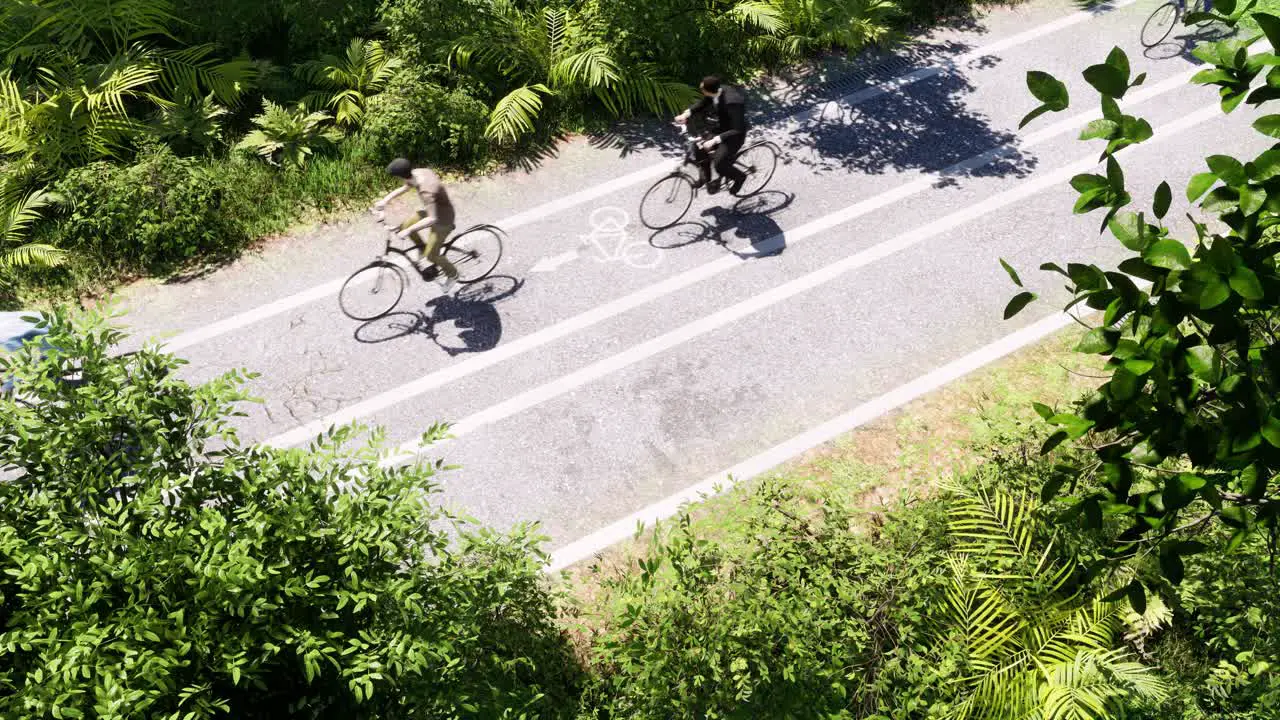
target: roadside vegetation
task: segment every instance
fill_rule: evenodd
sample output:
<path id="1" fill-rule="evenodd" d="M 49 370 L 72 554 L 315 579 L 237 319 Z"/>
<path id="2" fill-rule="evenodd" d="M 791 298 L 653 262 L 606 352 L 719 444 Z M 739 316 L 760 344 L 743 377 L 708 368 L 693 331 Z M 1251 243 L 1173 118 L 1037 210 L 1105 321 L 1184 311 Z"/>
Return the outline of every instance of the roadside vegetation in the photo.
<path id="1" fill-rule="evenodd" d="M 604 128 L 616 119 L 651 113 L 672 114 L 695 96 L 694 83 L 714 71 L 742 81 L 828 51 L 849 52 L 891 40 L 903 29 L 966 10 L 969 0 L 434 0 L 116 0 L 10 0 L 0 5 L 0 216 L 5 222 L 0 258 L 0 294 L 8 305 L 104 289 L 137 276 L 165 274 L 233 257 L 249 245 L 300 221 L 360 205 L 386 187 L 381 170 L 396 155 L 460 174 L 488 171 L 537 153 L 565 133 Z"/>
<path id="2" fill-rule="evenodd" d="M 230 428 L 252 375 L 236 372 L 196 387 L 173 376 L 181 362 L 153 347 L 121 356 L 109 351 L 123 339 L 101 314 L 49 314 L 46 339 L 0 359 L 15 388 L 0 403 L 0 716 L 42 718 L 609 718 L 1103 719 L 1250 720 L 1280 716 L 1280 488 L 1280 342 L 1275 325 L 1280 308 L 1280 143 L 1253 159 L 1210 153 L 1202 173 L 1143 189 L 1125 183 L 1125 150 L 1152 137 L 1151 125 L 1122 111 L 1123 96 L 1142 81 L 1119 48 L 1082 72 L 1101 99 L 1102 115 L 1081 137 L 1102 150 L 1098 171 L 1073 178 L 1077 213 L 1090 214 L 1132 255 L 1114 270 L 1061 258 L 1040 268 L 1067 281 L 1083 326 L 771 475 L 694 506 L 586 566 L 549 579 L 536 525 L 498 532 L 441 511 L 435 496 L 443 461 L 402 468 L 380 468 L 381 436 L 339 427 L 302 450 L 243 446 Z M 1193 81 L 1218 93 L 1223 112 L 1280 101 L 1280 57 L 1245 38 L 1197 47 L 1204 69 Z M 298 133 L 236 140 L 259 157 L 313 167 L 325 156 L 309 143 L 349 121 L 370 123 L 378 104 L 343 96 L 323 123 L 307 109 L 262 108 L 259 124 L 290 124 Z M 161 45 L 135 49 L 160 69 L 187 66 L 214 98 L 235 71 Z M 99 173 L 161 173 L 214 161 L 161 146 L 138 152 L 132 165 L 100 160 Z M 37 208 L 11 216 L 13 263 L 56 263 L 64 247 L 25 230 Z M 1032 69 L 1027 86 L 1038 103 L 1023 124 L 1072 105 L 1063 82 Z M 503 97 L 555 97 L 568 86 L 535 73 L 510 78 Z M 1194 202 L 1194 237 L 1176 237 L 1166 224 L 1174 191 Z M 36 174 L 44 157 L 96 152 L 99 145 L 36 146 L 21 161 Z M 1004 266 L 1016 289 L 1007 318 L 1037 302 L 1018 268 Z M 1272 46 L 1280 48 L 1280 17 L 1251 15 Z M 1252 7 L 1216 0 L 1219 22 L 1238 23 Z M 1280 115 L 1263 114 L 1251 127 L 1280 141 Z M 504 130 L 490 110 L 482 134 Z M 101 132 L 129 127 L 117 115 Z M 662 75 L 630 75 L 640 87 Z"/>

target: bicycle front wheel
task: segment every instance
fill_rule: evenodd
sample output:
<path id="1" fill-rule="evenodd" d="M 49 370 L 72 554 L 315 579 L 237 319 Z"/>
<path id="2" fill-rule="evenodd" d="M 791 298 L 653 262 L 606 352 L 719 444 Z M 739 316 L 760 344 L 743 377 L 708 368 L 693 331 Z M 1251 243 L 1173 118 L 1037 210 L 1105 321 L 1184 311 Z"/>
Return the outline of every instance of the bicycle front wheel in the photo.
<path id="1" fill-rule="evenodd" d="M 661 230 L 671 227 L 680 221 L 691 206 L 695 192 L 692 180 L 687 175 L 677 172 L 660 179 L 645 193 L 641 203 L 640 213 L 642 223 L 647 227 L 654 230 Z"/>
<path id="2" fill-rule="evenodd" d="M 747 197 L 757 194 L 767 185 L 775 171 L 779 152 L 778 148 L 769 142 L 761 142 L 752 145 L 740 152 L 734 165 L 748 176 L 735 195 L 739 197 Z"/>
<path id="3" fill-rule="evenodd" d="M 475 283 L 488 277 L 496 267 L 502 255 L 503 245 L 500 229 L 489 225 L 478 225 L 458 235 L 448 242 L 444 250 L 444 257 L 455 266 L 459 274 L 458 281 L 463 284 Z"/>
<path id="4" fill-rule="evenodd" d="M 398 304 L 404 292 L 406 281 L 404 271 L 393 263 L 378 260 L 357 271 L 347 279 L 340 292 L 339 301 L 342 311 L 350 318 L 361 321 L 374 320 L 387 314 Z"/>
<path id="5" fill-rule="evenodd" d="M 1151 48 L 1161 43 L 1167 38 L 1178 21 L 1180 16 L 1179 6 L 1174 2 L 1168 2 L 1155 9 L 1145 22 L 1141 32 L 1141 41 L 1144 47 Z"/>

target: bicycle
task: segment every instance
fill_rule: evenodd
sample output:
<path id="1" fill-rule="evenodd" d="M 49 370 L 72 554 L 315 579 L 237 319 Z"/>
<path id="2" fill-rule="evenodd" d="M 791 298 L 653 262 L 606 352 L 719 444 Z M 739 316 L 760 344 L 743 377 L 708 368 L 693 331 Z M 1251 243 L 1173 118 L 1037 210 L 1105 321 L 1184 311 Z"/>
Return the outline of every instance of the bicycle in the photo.
<path id="1" fill-rule="evenodd" d="M 687 165 L 697 168 L 697 145 L 699 141 L 689 130 L 687 124 L 678 124 L 686 138 L 684 157 L 674 171 L 655 182 L 646 192 L 641 202 L 640 212 L 642 224 L 653 230 L 662 230 L 677 224 L 688 211 L 697 193 L 694 178 L 683 169 Z M 768 141 L 758 141 L 738 151 L 733 164 L 749 177 L 737 192 L 732 194 L 736 197 L 749 197 L 758 193 L 765 187 L 774 174 L 780 151 L 776 145 Z M 673 213 L 671 220 L 662 221 L 668 211 Z"/>
<path id="2" fill-rule="evenodd" d="M 1172 31 L 1173 27 L 1187 14 L 1187 5 L 1186 0 L 1171 0 L 1156 8 L 1147 19 L 1141 31 L 1141 41 L 1144 47 L 1151 48 L 1163 42 Z M 1192 14 L 1205 13 L 1205 0 L 1194 0 L 1192 8 Z M 1196 27 L 1202 27 L 1211 21 L 1207 19 L 1196 23 Z"/>
<path id="3" fill-rule="evenodd" d="M 420 270 L 409 254 L 412 247 L 397 247 L 393 243 L 399 229 L 388 225 L 383 212 L 377 212 L 374 217 L 386 232 L 384 249 L 376 259 L 354 273 L 344 283 L 339 294 L 339 303 L 343 313 L 354 320 L 365 321 L 381 318 L 395 308 L 403 295 L 408 279 L 404 267 L 388 258 L 391 254 L 399 255 L 426 281 L 432 281 L 440 272 L 434 264 Z M 470 284 L 484 280 L 492 273 L 501 257 L 503 249 L 502 231 L 494 225 L 480 224 L 456 234 L 443 244 L 443 255 L 458 269 L 458 284 Z"/>

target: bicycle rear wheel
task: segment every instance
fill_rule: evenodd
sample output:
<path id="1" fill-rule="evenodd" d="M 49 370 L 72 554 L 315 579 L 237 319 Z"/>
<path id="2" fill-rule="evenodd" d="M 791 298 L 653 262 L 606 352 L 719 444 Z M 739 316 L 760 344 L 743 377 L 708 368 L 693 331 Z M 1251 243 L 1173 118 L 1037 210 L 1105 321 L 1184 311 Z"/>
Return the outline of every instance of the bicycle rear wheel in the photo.
<path id="1" fill-rule="evenodd" d="M 778 157 L 780 152 L 776 146 L 769 142 L 760 142 L 752 145 L 740 152 L 734 162 L 735 166 L 747 175 L 747 179 L 734 195 L 738 197 L 748 197 L 760 192 L 767 185 L 775 171 Z"/>
<path id="2" fill-rule="evenodd" d="M 399 302 L 405 289 L 406 279 L 404 271 L 396 265 L 390 262 L 378 260 L 353 273 L 344 284 L 340 292 L 339 299 L 340 307 L 347 316 L 355 320 L 366 321 L 379 318 L 390 312 Z"/>
<path id="3" fill-rule="evenodd" d="M 647 227 L 654 230 L 661 230 L 671 227 L 681 220 L 691 205 L 696 191 L 692 181 L 685 173 L 675 172 L 659 180 L 647 191 L 642 199 L 640 210 L 641 221 Z"/>
<path id="4" fill-rule="evenodd" d="M 502 255 L 503 247 L 501 231 L 492 225 L 478 225 L 467 230 L 451 239 L 444 248 L 444 257 L 455 266 L 459 273 L 458 282 L 464 284 L 475 283 L 488 277 L 496 267 Z"/>
<path id="5" fill-rule="evenodd" d="M 1181 13 L 1176 2 L 1168 2 L 1155 9 L 1145 22 L 1141 32 L 1141 41 L 1144 47 L 1151 48 L 1161 43 L 1167 38 L 1178 21 Z"/>

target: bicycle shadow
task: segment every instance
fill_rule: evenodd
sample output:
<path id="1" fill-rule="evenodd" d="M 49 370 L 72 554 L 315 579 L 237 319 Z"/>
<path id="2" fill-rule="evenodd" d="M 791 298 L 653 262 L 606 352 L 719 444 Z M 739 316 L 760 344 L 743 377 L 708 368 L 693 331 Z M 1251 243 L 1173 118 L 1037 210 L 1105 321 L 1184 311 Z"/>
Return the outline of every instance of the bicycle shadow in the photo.
<path id="1" fill-rule="evenodd" d="M 703 210 L 700 215 L 712 218 L 713 222 L 693 220 L 680 222 L 669 228 L 654 232 L 649 239 L 650 245 L 661 250 L 678 249 L 698 242 L 709 241 L 720 245 L 742 259 L 762 258 L 780 255 L 786 248 L 785 232 L 771 216 L 791 205 L 796 195 L 775 190 L 767 190 L 739 200 L 731 207 L 713 206 Z M 751 250 L 746 252 L 735 246 L 734 238 L 745 241 Z"/>
<path id="2" fill-rule="evenodd" d="M 451 356 L 491 350 L 500 342 L 503 330 L 501 315 L 495 306 L 511 297 L 523 287 L 524 281 L 510 276 L 498 275 L 472 285 L 463 286 L 453 294 L 438 296 L 426 302 L 421 310 L 407 310 L 395 312 L 363 324 L 354 331 L 354 339 L 365 344 L 376 344 L 412 336 L 422 336 L 430 340 Z"/>
<path id="3" fill-rule="evenodd" d="M 1144 48 L 1143 55 L 1149 60 L 1165 60 L 1182 57 L 1194 65 L 1204 65 L 1203 61 L 1192 54 L 1198 44 L 1209 42 L 1219 42 L 1239 35 L 1239 28 L 1233 28 L 1217 23 L 1210 23 L 1202 26 L 1181 26 L 1171 31 L 1169 38 L 1149 48 Z"/>

